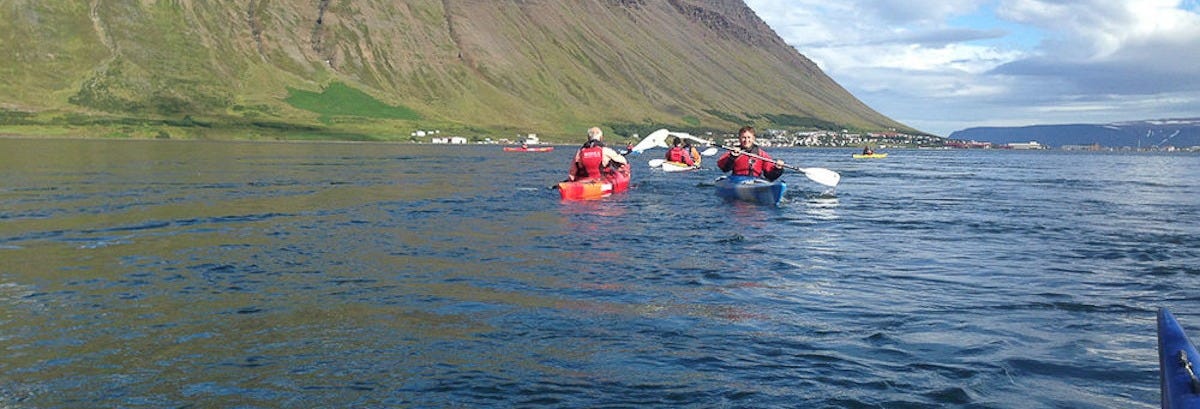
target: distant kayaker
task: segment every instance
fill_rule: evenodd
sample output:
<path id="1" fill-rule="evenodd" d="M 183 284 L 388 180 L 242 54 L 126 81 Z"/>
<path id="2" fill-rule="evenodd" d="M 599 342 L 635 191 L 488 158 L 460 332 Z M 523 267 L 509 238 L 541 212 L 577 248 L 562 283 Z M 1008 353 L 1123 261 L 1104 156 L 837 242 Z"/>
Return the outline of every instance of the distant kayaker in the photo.
<path id="1" fill-rule="evenodd" d="M 701 153 L 692 145 L 690 140 L 683 140 L 683 147 L 691 156 L 694 161 L 694 166 L 700 166 L 702 158 Z"/>
<path id="2" fill-rule="evenodd" d="M 749 176 L 762 178 L 773 181 L 782 176 L 784 163 L 782 160 L 775 160 L 755 143 L 755 129 L 750 126 L 745 126 L 738 130 L 739 147 L 730 147 L 728 152 L 721 156 L 717 162 L 718 168 L 735 176 Z M 758 156 L 766 160 L 751 157 L 742 153 Z"/>
<path id="3" fill-rule="evenodd" d="M 683 147 L 680 138 L 675 137 L 671 148 L 667 150 L 665 157 L 666 160 L 670 162 L 684 163 L 690 166 L 694 166 L 695 163 L 691 153 Z"/>
<path id="4" fill-rule="evenodd" d="M 603 142 L 603 131 L 597 127 L 593 127 L 588 130 L 588 140 L 575 155 L 569 170 L 569 181 L 597 179 L 601 178 L 607 168 L 612 167 L 619 169 L 627 165 L 626 159 L 614 150 L 605 146 Z"/>
<path id="5" fill-rule="evenodd" d="M 863 155 L 872 155 L 875 153 L 874 152 L 870 147 L 869 145 L 865 145 L 862 152 Z"/>

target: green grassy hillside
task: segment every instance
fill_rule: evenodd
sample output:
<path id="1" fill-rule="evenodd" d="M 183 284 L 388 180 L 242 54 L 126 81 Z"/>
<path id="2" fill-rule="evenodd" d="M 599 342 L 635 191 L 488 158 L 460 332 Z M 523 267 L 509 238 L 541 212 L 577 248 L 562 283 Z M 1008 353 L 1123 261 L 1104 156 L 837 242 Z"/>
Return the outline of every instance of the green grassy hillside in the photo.
<path id="1" fill-rule="evenodd" d="M 177 0 L 60 2 L 13 0 L 0 5 L 0 101 L 0 133 L 113 137 L 407 139 L 412 130 L 429 129 L 475 137 L 536 133 L 551 140 L 574 141 L 592 124 L 629 133 L 657 126 L 728 131 L 746 123 L 763 127 L 874 130 L 894 129 L 915 132 L 865 106 L 785 43 L 739 0 L 550 0 L 531 2 L 460 0 L 411 0 L 402 2 Z"/>

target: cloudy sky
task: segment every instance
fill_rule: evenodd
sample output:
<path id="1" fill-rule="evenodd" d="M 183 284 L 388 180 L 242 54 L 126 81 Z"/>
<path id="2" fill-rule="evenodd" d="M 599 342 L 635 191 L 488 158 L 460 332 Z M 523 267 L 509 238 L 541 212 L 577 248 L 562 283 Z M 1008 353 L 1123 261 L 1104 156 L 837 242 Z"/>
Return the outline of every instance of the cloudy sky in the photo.
<path id="1" fill-rule="evenodd" d="M 781 37 L 860 99 L 883 114 L 920 130 L 943 136 L 967 127 L 1078 123 L 1102 123 L 1147 119 L 1200 117 L 1200 0 L 745 0 Z"/>

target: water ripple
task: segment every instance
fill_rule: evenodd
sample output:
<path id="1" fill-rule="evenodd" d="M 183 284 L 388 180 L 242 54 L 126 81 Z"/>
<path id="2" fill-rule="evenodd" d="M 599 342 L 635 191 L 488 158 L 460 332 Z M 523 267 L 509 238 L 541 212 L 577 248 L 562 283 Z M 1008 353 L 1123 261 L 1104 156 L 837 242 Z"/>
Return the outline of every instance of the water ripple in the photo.
<path id="1" fill-rule="evenodd" d="M 1158 399 L 1153 316 L 1159 306 L 1174 307 L 1181 322 L 1200 322 L 1200 246 L 1197 157 L 1135 154 L 1078 156 L 1054 152 L 895 151 L 886 161 L 853 161 L 846 150 L 771 149 L 784 160 L 838 170 L 843 183 L 833 192 L 788 174 L 789 192 L 779 208 L 728 203 L 712 195 L 713 168 L 673 175 L 644 167 L 648 156 L 635 157 L 633 191 L 596 202 L 564 203 L 547 186 L 561 178 L 570 148 L 541 155 L 500 155 L 493 145 L 460 147 L 376 144 L 120 143 L 111 141 L 0 141 L 0 173 L 0 302 L 6 306 L 0 330 L 8 355 L 0 370 L 0 406 L 495 407 L 1154 407 Z M 110 156 L 87 153 L 94 161 L 71 159 L 81 145 Z"/>

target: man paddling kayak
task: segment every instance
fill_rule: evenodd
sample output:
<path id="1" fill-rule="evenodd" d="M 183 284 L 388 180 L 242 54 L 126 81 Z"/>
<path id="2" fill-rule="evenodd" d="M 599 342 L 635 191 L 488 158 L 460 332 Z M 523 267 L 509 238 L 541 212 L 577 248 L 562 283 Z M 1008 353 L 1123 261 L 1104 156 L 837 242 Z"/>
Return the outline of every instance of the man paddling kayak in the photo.
<path id="1" fill-rule="evenodd" d="M 755 143 L 755 129 L 750 126 L 745 126 L 738 130 L 739 147 L 734 147 L 718 159 L 717 164 L 718 168 L 725 172 L 730 172 L 734 176 L 750 176 L 773 181 L 782 176 L 785 164 L 782 160 L 774 160 Z M 742 155 L 743 152 L 762 157 L 764 160 L 753 158 L 748 155 Z"/>
<path id="2" fill-rule="evenodd" d="M 603 131 L 597 127 L 593 127 L 588 130 L 588 139 L 575 155 L 569 170 L 568 181 L 577 181 L 598 179 L 603 177 L 606 169 L 612 166 L 619 172 L 627 165 L 626 159 L 614 150 L 605 146 L 603 142 Z"/>

